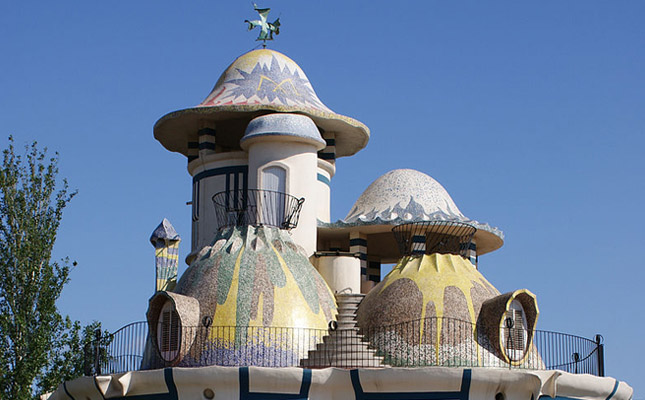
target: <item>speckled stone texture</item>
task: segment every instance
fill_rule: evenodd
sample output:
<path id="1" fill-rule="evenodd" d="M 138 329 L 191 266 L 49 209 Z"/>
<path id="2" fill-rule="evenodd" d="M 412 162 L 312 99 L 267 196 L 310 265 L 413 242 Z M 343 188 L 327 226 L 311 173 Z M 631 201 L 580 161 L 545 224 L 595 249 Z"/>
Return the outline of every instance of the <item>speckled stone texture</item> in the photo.
<path id="1" fill-rule="evenodd" d="M 167 366 L 175 365 L 180 362 L 185 355 L 189 352 L 195 340 L 194 327 L 199 325 L 199 304 L 197 300 L 191 297 L 167 291 L 158 291 L 151 297 L 146 315 L 150 333 L 147 339 L 142 365 L 142 369 L 149 369 L 159 365 Z M 180 326 L 188 327 L 184 331 L 180 333 L 180 341 L 182 344 L 179 349 L 176 359 L 165 363 L 157 350 L 160 346 L 157 344 L 159 315 L 162 308 L 167 301 L 170 301 L 174 306 L 180 321 Z"/>
<path id="2" fill-rule="evenodd" d="M 431 221 L 452 221 L 465 223 L 477 228 L 474 238 L 477 244 L 478 255 L 499 249 L 503 244 L 504 234 L 500 229 L 471 219 L 463 215 L 451 197 L 441 184 L 427 174 L 411 169 L 396 169 L 388 172 L 375 180 L 359 197 L 344 220 L 322 225 L 334 228 L 368 225 L 385 225 L 389 230 L 391 226 L 414 222 Z"/>
<path id="3" fill-rule="evenodd" d="M 410 221 L 437 219 L 460 220 L 465 218 L 448 193 L 435 179 L 421 172 L 410 169 L 398 169 L 386 173 L 373 182 L 361 195 L 345 218 L 345 222 L 352 222 L 356 220 L 360 220 L 365 222 L 377 219 L 388 220 L 399 218 Z"/>
<path id="4" fill-rule="evenodd" d="M 536 296 L 525 288 L 511 292 L 505 293 L 487 300 L 483 304 L 479 317 L 478 324 L 482 326 L 485 334 L 495 352 L 506 360 L 510 362 L 504 347 L 500 342 L 500 331 L 499 327 L 503 326 L 511 301 L 516 300 L 520 302 L 524 311 L 526 319 L 528 331 L 528 343 L 530 347 L 533 336 L 533 332 L 536 326 L 539 313 Z"/>
<path id="5" fill-rule="evenodd" d="M 505 366 L 505 362 L 485 334 L 476 329 L 479 313 L 486 300 L 499 296 L 499 292 L 464 258 L 449 254 L 432 254 L 415 257 L 404 257 L 393 269 L 373 290 L 368 293 L 358 309 L 358 323 L 367 337 L 381 352 L 387 362 L 395 365 Z M 535 354 L 530 362 L 535 363 Z"/>
<path id="6" fill-rule="evenodd" d="M 318 151 L 326 147 L 326 143 L 321 136 L 319 130 L 311 119 L 304 115 L 285 113 L 275 113 L 254 118 L 247 127 L 244 135 L 240 142 L 242 148 L 247 149 L 246 142 L 255 138 L 270 136 L 270 137 L 283 136 L 291 137 L 293 139 L 299 139 L 317 145 Z"/>
<path id="7" fill-rule="evenodd" d="M 221 230 L 211 246 L 202 249 L 192 264 L 178 282 L 175 292 L 196 299 L 199 303 L 199 316 L 200 326 L 186 328 L 187 332 L 197 337 L 191 351 L 178 365 L 183 366 L 208 365 L 273 365 L 278 366 L 297 365 L 300 359 L 325 333 L 329 322 L 334 318 L 336 307 L 333 295 L 323 279 L 292 240 L 288 232 L 270 227 L 237 227 Z M 210 320 L 210 326 L 204 326 L 205 318 Z"/>

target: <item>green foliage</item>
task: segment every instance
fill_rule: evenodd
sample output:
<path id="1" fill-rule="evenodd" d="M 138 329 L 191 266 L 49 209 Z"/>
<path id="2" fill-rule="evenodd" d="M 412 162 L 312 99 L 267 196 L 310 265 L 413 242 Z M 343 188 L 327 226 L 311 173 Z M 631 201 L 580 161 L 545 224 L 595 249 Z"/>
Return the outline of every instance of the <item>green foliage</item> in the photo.
<path id="1" fill-rule="evenodd" d="M 95 345 L 94 339 L 96 329 L 100 330 L 101 326 L 99 322 L 94 322 L 82 328 L 78 321 L 72 322 L 68 317 L 64 319 L 65 329 L 59 337 L 54 338 L 54 342 L 49 355 L 48 363 L 40 376 L 38 376 L 37 388 L 39 393 L 46 393 L 54 390 L 62 383 L 83 375 L 87 372 L 92 372 L 94 363 Z"/>
<path id="2" fill-rule="evenodd" d="M 46 150 L 38 150 L 36 143 L 26 147 L 25 155 L 16 155 L 11 136 L 9 146 L 4 152 L 0 174 L 0 399 L 30 399 L 37 377 L 55 367 L 60 360 L 61 352 L 75 348 L 80 338 L 80 326 L 59 314 L 55 304 L 69 278 L 70 267 L 67 259 L 57 262 L 51 261 L 52 251 L 64 208 L 76 193 L 70 192 L 66 181 L 58 185 L 56 179 L 58 172 L 58 155 L 47 159 Z M 53 385 L 49 378 L 41 381 L 42 387 Z M 75 368 L 64 372 L 78 372 Z"/>

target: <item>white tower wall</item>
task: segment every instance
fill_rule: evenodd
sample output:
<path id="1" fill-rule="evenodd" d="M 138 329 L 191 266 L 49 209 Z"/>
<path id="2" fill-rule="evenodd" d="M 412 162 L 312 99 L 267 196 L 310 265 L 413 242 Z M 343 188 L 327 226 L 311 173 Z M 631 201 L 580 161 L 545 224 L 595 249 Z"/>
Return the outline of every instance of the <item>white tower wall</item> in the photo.
<path id="1" fill-rule="evenodd" d="M 316 203 L 316 218 L 323 222 L 330 222 L 330 200 L 331 194 L 330 185 L 331 179 L 334 175 L 335 171 L 335 165 L 327 161 L 318 158 L 317 163 L 318 164 L 316 182 L 317 193 L 315 201 Z"/>
<path id="2" fill-rule="evenodd" d="M 249 188 L 283 191 L 292 196 L 304 199 L 297 227 L 291 231 L 294 241 L 305 249 L 306 255 L 310 256 L 316 251 L 317 231 L 318 200 L 321 195 L 321 189 L 318 184 L 318 151 L 325 148 L 325 143 L 313 121 L 307 116 L 296 114 L 280 114 L 276 113 L 258 117 L 250 122 L 240 144 L 248 152 L 249 168 Z"/>
<path id="3" fill-rule="evenodd" d="M 308 257 L 316 251 L 317 226 L 316 215 L 318 188 L 316 184 L 317 176 L 317 148 L 311 144 L 288 141 L 275 137 L 266 137 L 255 141 L 248 146 L 249 158 L 249 188 L 276 190 L 266 181 L 266 176 L 262 172 L 271 167 L 280 167 L 286 171 L 286 178 L 284 188 L 286 193 L 297 198 L 305 198 L 297 227 L 291 231 L 294 241 L 305 249 Z"/>
<path id="4" fill-rule="evenodd" d="M 216 193 L 228 190 L 244 190 L 248 184 L 248 155 L 244 152 L 236 152 L 214 153 L 208 155 L 202 154 L 196 159 L 190 162 L 188 168 L 189 172 L 193 178 L 192 201 L 192 228 L 191 253 L 187 258 L 188 262 L 192 256 L 204 247 L 211 244 L 215 237 L 219 228 L 216 217 L 214 204 L 212 198 Z"/>
<path id="5" fill-rule="evenodd" d="M 325 280 L 333 292 L 357 293 L 361 293 L 361 268 L 360 259 L 353 256 L 323 256 L 315 259 L 315 264 L 320 274 Z"/>

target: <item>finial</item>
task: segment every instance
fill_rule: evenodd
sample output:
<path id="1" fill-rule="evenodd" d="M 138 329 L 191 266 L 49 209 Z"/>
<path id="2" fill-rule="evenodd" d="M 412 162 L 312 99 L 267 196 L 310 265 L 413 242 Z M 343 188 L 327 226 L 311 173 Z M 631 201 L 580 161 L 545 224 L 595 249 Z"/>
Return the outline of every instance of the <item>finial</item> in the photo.
<path id="1" fill-rule="evenodd" d="M 258 13 L 260 17 L 260 20 L 255 20 L 251 21 L 247 20 L 243 21 L 248 24 L 248 29 L 249 31 L 256 27 L 260 26 L 260 31 L 259 35 L 255 41 L 263 41 L 263 48 L 266 48 L 266 40 L 273 40 L 273 32 L 277 35 L 279 34 L 280 23 L 279 18 L 272 23 L 267 22 L 267 18 L 271 8 L 258 8 L 257 4 L 253 3 L 254 8 Z"/>

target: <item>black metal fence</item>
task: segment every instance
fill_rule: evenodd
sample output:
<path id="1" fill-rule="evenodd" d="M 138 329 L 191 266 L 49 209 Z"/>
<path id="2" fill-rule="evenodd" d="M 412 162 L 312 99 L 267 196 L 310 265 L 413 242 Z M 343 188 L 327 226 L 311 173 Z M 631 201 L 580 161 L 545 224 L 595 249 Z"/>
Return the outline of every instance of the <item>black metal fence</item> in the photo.
<path id="1" fill-rule="evenodd" d="M 149 337 L 147 322 L 137 322 L 127 325 L 110 335 L 97 336 L 90 351 L 86 351 L 86 364 L 94 367 L 86 371 L 91 374 L 109 374 L 144 369 L 153 369 L 171 366 L 205 366 L 209 365 L 286 367 L 293 366 L 356 368 L 362 366 L 420 367 L 429 366 L 467 367 L 498 367 L 514 369 L 545 370 L 557 369 L 572 373 L 586 373 L 604 377 L 604 359 L 602 337 L 598 334 L 594 340 L 562 333 L 537 330 L 533 332 L 532 341 L 525 343 L 523 353 L 512 359 L 500 352 L 500 343 L 490 343 L 483 333 L 483 329 L 468 322 L 445 318 L 429 318 L 357 332 L 351 329 L 330 331 L 318 329 L 262 327 L 226 327 L 218 326 L 182 327 L 175 353 L 161 353 L 155 345 L 156 339 Z"/>
<path id="2" fill-rule="evenodd" d="M 95 331 L 95 338 L 90 347 L 85 349 L 85 366 L 86 374 L 109 374 L 135 370 L 140 369 L 148 336 L 148 327 L 147 322 L 143 321 L 131 323 L 110 334 L 104 334 L 99 330 Z"/>
<path id="3" fill-rule="evenodd" d="M 216 193 L 212 198 L 215 208 L 217 222 L 219 227 L 242 226 L 248 225 L 253 226 L 260 226 L 260 225 L 277 227 L 281 229 L 294 229 L 297 225 L 304 198 L 299 199 L 285 193 L 274 191 L 250 189 L 246 190 L 235 190 Z"/>

